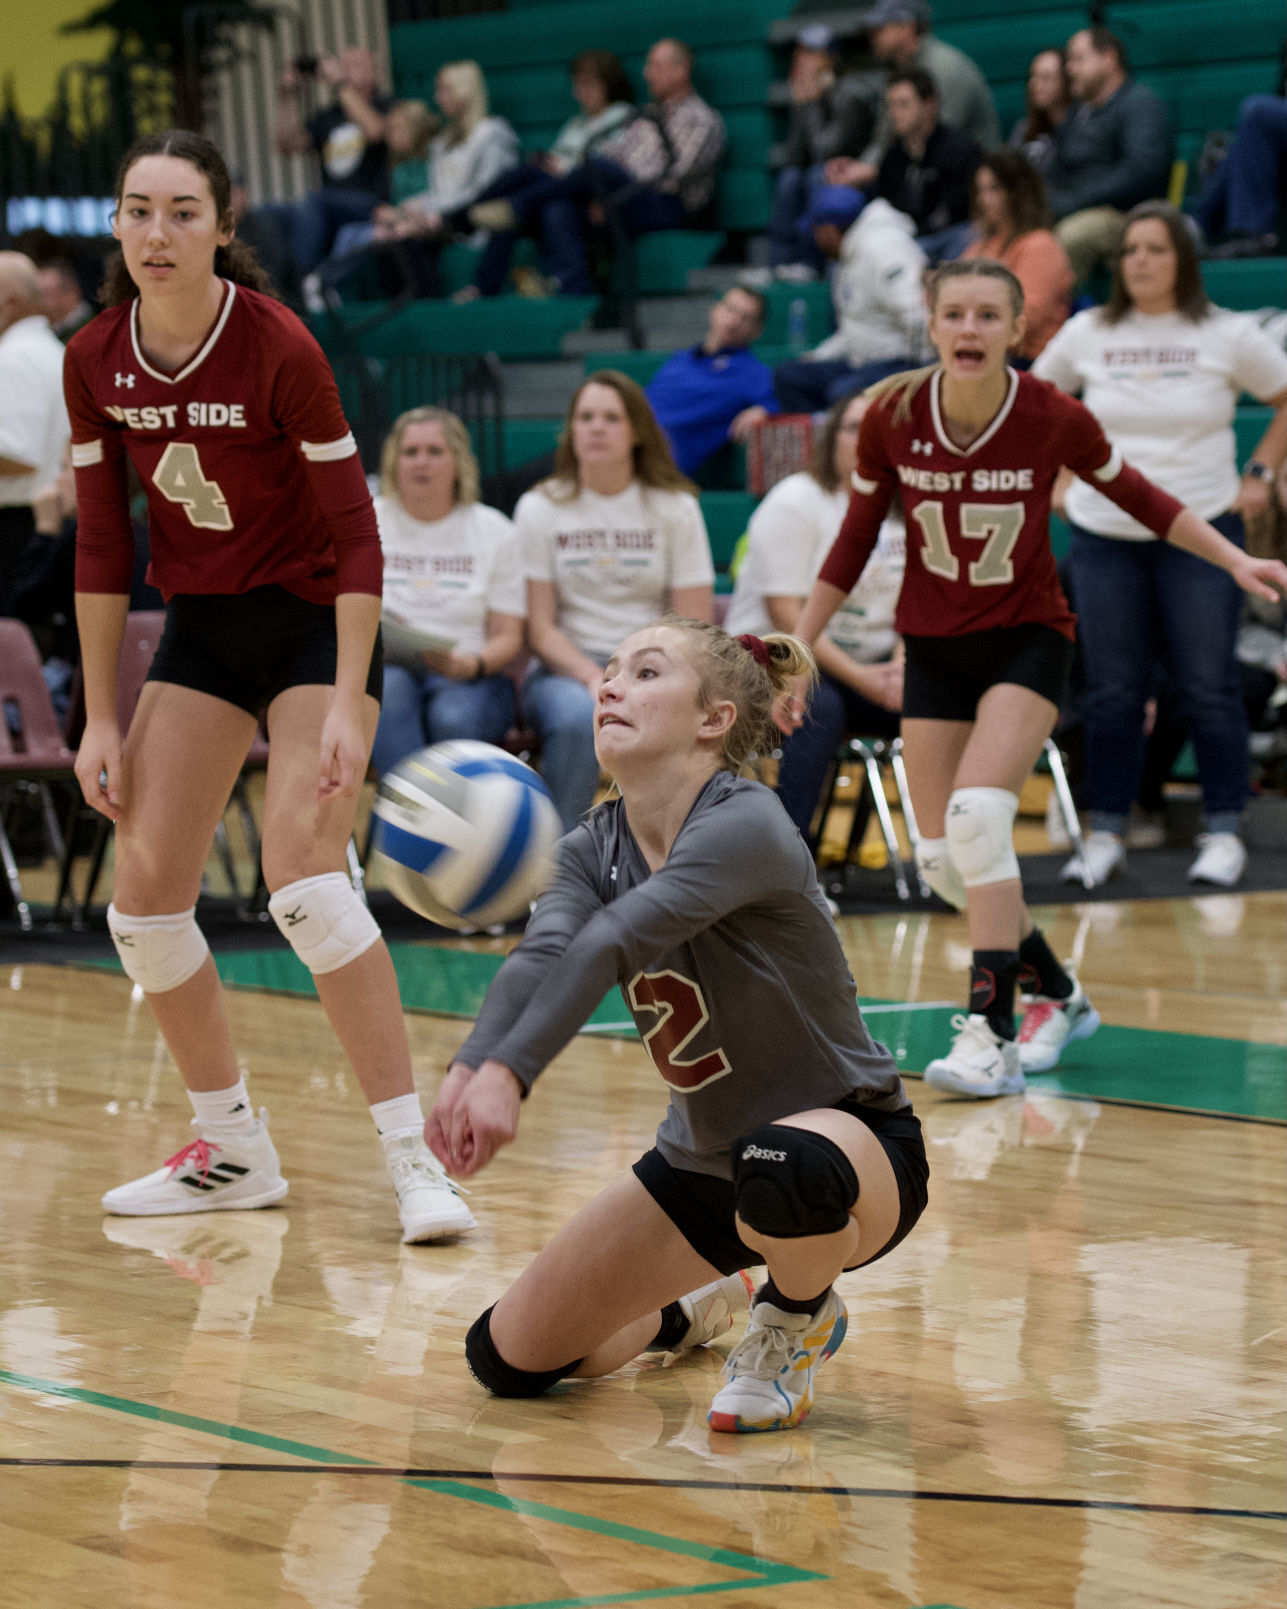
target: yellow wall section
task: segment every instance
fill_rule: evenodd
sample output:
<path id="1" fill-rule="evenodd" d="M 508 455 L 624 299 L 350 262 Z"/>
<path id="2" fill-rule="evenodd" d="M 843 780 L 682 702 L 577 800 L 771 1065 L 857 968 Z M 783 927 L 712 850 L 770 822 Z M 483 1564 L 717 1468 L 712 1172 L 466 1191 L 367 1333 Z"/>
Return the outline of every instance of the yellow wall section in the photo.
<path id="1" fill-rule="evenodd" d="M 52 108 L 59 72 L 71 62 L 102 59 L 107 53 L 113 36 L 110 30 L 62 35 L 58 29 L 95 8 L 95 0 L 4 0 L 5 75 L 13 77 L 19 113 L 29 119 L 43 116 Z"/>

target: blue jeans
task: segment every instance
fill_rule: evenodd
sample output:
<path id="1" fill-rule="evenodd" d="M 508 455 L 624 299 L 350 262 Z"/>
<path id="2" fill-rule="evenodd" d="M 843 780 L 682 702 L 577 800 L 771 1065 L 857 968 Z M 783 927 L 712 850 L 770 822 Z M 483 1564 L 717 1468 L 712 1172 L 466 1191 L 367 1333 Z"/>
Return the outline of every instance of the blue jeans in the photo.
<path id="1" fill-rule="evenodd" d="M 489 235 L 475 276 L 475 286 L 484 297 L 498 295 L 504 290 L 513 253 L 529 222 L 524 200 L 542 191 L 552 176 L 535 163 L 521 163 L 503 172 L 469 204 L 503 199 L 511 201 L 521 226 L 512 230 L 495 230 Z M 471 229 L 467 206 L 450 215 L 447 221 L 458 233 L 467 234 Z"/>
<path id="2" fill-rule="evenodd" d="M 279 221 L 286 231 L 291 251 L 300 275 L 314 272 L 328 255 L 337 232 L 343 225 L 367 222 L 375 208 L 381 204 L 381 197 L 369 192 L 324 186 L 296 202 L 269 204 L 263 209 Z"/>
<path id="3" fill-rule="evenodd" d="M 1287 100 L 1280 96 L 1254 95 L 1242 100 L 1237 128 L 1225 159 L 1193 212 L 1207 234 L 1264 235 L 1274 232 L 1279 215 L 1282 178 L 1287 161 Z"/>
<path id="4" fill-rule="evenodd" d="M 508 676 L 496 675 L 465 683 L 434 673 L 416 671 L 402 665 L 385 663 L 381 711 L 372 753 L 372 764 L 381 776 L 408 754 L 429 744 L 456 739 L 470 739 L 498 744 L 515 721 L 514 685 Z"/>
<path id="5" fill-rule="evenodd" d="M 1242 593 L 1227 573 L 1163 541 L 1135 542 L 1102 537 L 1072 523 L 1069 574 L 1086 668 L 1086 800 L 1094 829 L 1122 833 L 1138 791 L 1145 753 L 1144 706 L 1153 689 L 1151 667 L 1160 652 L 1171 672 L 1196 757 L 1208 827 L 1213 831 L 1236 831 L 1248 789 L 1248 730 L 1234 645 L 1242 606 Z M 1242 521 L 1229 512 L 1210 522 L 1231 541 L 1243 546 Z"/>
<path id="6" fill-rule="evenodd" d="M 601 773 L 594 750 L 593 697 L 581 682 L 553 671 L 538 661 L 524 683 L 522 698 L 523 713 L 540 740 L 540 769 L 567 831 L 575 827 L 592 804 Z"/>
<path id="7" fill-rule="evenodd" d="M 810 830 L 828 773 L 845 735 L 887 737 L 899 735 L 900 715 L 873 703 L 857 691 L 823 673 L 811 700 L 804 723 L 783 745 L 776 791 L 790 817 L 812 849 L 816 846 Z"/>
<path id="8" fill-rule="evenodd" d="M 888 376 L 916 366 L 916 359 L 911 355 L 854 366 L 844 360 L 796 360 L 779 365 L 774 372 L 774 389 L 783 414 L 822 412 L 841 399 L 852 395 Z"/>
<path id="9" fill-rule="evenodd" d="M 769 225 L 770 249 L 770 267 L 804 263 L 821 273 L 825 268 L 825 259 L 803 224 L 815 190 L 823 183 L 824 167 L 819 164 L 807 168 L 786 167 L 781 170 L 775 182 Z"/>
<path id="10" fill-rule="evenodd" d="M 589 295 L 595 293 L 586 258 L 587 213 L 591 202 L 613 202 L 624 231 L 633 238 L 650 231 L 684 227 L 688 219 L 680 199 L 642 185 L 622 166 L 604 157 L 593 157 L 561 176 L 544 175 L 512 196 L 520 232 L 530 228 L 540 233 L 547 270 L 558 282 L 562 295 Z"/>

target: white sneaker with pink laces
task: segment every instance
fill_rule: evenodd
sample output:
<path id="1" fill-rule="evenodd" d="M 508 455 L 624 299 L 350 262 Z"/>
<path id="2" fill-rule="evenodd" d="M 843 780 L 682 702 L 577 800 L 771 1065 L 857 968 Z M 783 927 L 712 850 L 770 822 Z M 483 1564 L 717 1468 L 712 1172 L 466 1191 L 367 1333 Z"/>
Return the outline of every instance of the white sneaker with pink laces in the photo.
<path id="1" fill-rule="evenodd" d="M 261 1110 L 254 1132 L 248 1136 L 216 1141 L 200 1135 L 151 1173 L 108 1191 L 101 1199 L 102 1210 L 120 1216 L 156 1216 L 220 1210 L 244 1210 L 267 1206 L 286 1198 L 289 1184 L 281 1175 L 279 1158 L 268 1135 L 267 1110 Z"/>
<path id="2" fill-rule="evenodd" d="M 1100 1015 L 1089 1001 L 1080 983 L 1064 963 L 1074 984 L 1073 994 L 1064 1001 L 1038 995 L 1026 997 L 1024 1014 L 1017 1037 L 1020 1064 L 1025 1074 L 1050 1071 L 1058 1064 L 1062 1051 L 1067 1044 L 1090 1037 L 1100 1025 Z"/>

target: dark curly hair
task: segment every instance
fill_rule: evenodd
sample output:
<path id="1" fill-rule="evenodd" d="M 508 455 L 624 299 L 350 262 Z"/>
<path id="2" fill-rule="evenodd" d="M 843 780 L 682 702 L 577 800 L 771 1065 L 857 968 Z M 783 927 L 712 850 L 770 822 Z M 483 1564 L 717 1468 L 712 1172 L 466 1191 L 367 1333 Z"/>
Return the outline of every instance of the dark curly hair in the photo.
<path id="1" fill-rule="evenodd" d="M 220 228 L 232 228 L 231 181 L 224 159 L 217 146 L 204 136 L 188 130 L 174 129 L 140 138 L 126 153 L 119 166 L 114 191 L 115 204 L 120 207 L 129 170 L 139 159 L 153 155 L 168 155 L 187 161 L 207 178 Z M 216 275 L 254 290 L 274 294 L 270 278 L 251 247 L 234 237 L 227 246 L 216 247 L 212 268 Z M 117 252 L 109 259 L 106 276 L 97 296 L 105 308 L 134 299 L 140 292 L 127 270 L 122 253 Z"/>

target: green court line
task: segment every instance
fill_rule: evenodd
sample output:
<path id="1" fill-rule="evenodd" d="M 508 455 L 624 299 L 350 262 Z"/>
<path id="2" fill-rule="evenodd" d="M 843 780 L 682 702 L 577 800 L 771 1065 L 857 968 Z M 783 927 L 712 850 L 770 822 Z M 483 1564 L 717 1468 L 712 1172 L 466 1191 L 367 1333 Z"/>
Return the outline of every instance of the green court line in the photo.
<path id="1" fill-rule="evenodd" d="M 1287 1121 L 1287 1047 L 1236 1040 L 1105 1025 L 1090 1039 L 1067 1047 L 1058 1071 L 1030 1079 L 1033 1089 L 1086 1099 L 1116 1099 L 1189 1111 Z M 405 1009 L 468 1019 L 477 1015 L 487 988 L 504 958 L 428 944 L 394 943 L 391 947 Z M 942 1052 L 951 1038 L 954 1007 L 861 998 L 861 1005 L 881 1007 L 872 1024 L 874 1034 L 887 1044 L 900 1066 L 916 1073 Z M 290 950 L 284 949 L 234 952 L 216 957 L 221 978 L 235 987 L 311 996 L 315 993 L 311 976 Z M 634 1038 L 634 1028 L 624 1026 L 621 997 L 615 989 L 598 1007 L 586 1027 L 604 1036 L 620 1032 Z"/>
<path id="2" fill-rule="evenodd" d="M 451 1480 L 409 1478 L 403 1484 L 472 1503 L 549 1521 L 677 1556 L 684 1556 L 747 1573 L 752 1579 L 496 1606 L 492 1609 L 591 1609 L 595 1606 L 741 1590 L 830 1578 L 823 1574 L 633 1527 Z M 371 1467 L 373 1461 L 307 1444 L 83 1388 L 45 1380 L 0 1368 L 0 1382 L 41 1394 L 55 1396 L 320 1463 Z"/>

